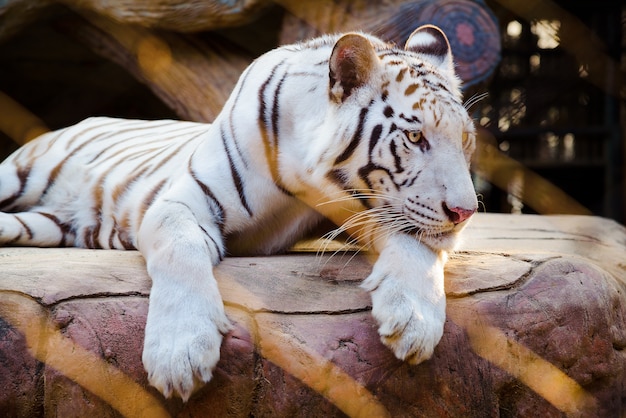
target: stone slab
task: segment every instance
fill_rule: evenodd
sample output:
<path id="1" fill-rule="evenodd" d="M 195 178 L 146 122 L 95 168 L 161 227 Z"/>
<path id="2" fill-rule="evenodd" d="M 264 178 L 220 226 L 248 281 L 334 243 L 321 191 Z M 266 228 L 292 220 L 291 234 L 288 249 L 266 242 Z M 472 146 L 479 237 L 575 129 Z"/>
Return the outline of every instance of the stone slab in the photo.
<path id="1" fill-rule="evenodd" d="M 0 411 L 3 416 L 330 416 L 424 416 L 428 417 L 543 416 L 620 417 L 626 410 L 626 300 L 626 229 L 612 221 L 591 217 L 479 214 L 468 229 L 464 243 L 446 266 L 447 314 L 444 335 L 431 360 L 414 367 L 399 361 L 379 342 L 368 295 L 357 286 L 371 268 L 366 256 L 342 253 L 332 255 L 294 254 L 272 257 L 228 258 L 215 270 L 228 314 L 237 326 L 225 339 L 214 379 L 185 404 L 176 399 L 167 400 L 149 386 L 140 360 L 150 284 L 141 255 L 136 252 L 66 249 L 0 248 Z"/>

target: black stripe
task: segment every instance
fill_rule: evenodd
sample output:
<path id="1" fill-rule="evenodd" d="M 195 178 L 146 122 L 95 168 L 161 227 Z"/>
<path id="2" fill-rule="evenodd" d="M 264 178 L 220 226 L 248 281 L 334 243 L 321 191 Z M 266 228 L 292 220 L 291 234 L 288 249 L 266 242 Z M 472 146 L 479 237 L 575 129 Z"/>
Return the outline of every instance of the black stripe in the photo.
<path id="1" fill-rule="evenodd" d="M 279 98 L 282 86 L 287 76 L 287 72 L 285 72 L 280 80 L 277 85 L 274 94 L 274 100 L 272 108 L 271 118 L 272 126 L 272 130 L 274 138 L 274 145 L 277 149 L 279 146 L 279 109 L 280 105 L 279 102 Z"/>
<path id="2" fill-rule="evenodd" d="M 230 136 L 232 139 L 232 143 L 234 144 L 235 148 L 240 160 L 243 165 L 243 167 L 247 169 L 248 168 L 248 164 L 239 146 L 239 142 L 236 137 L 233 120 L 232 119 L 232 114 L 230 118 L 229 125 Z M 231 112 L 231 114 L 233 113 L 235 112 Z"/>
<path id="3" fill-rule="evenodd" d="M 124 156 L 124 161 L 126 162 L 141 159 L 134 166 L 133 172 L 148 170 L 150 170 L 149 175 L 153 174 L 164 164 L 171 158 L 168 153 L 161 162 L 154 164 L 155 160 L 163 154 L 165 154 L 171 151 L 168 147 L 164 147 L 161 145 L 154 148 L 139 150 Z M 189 142 L 184 142 L 179 149 L 174 150 L 174 153 L 171 154 L 172 158 L 176 154 L 183 148 L 189 144 Z M 192 137 L 190 140 L 194 139 L 196 137 Z"/>
<path id="4" fill-rule="evenodd" d="M 59 174 L 67 162 L 73 157 L 82 149 L 93 141 L 97 141 L 100 137 L 104 136 L 108 136 L 107 133 L 102 133 L 102 134 L 92 137 L 86 140 L 79 145 L 75 148 L 60 162 L 51 170 L 48 176 L 47 184 L 41 194 L 42 196 L 45 195 L 55 182 Z"/>
<path id="5" fill-rule="evenodd" d="M 90 228 L 85 229 L 84 238 L 85 243 L 88 248 L 99 249 L 103 249 L 103 247 L 100 243 L 99 236 L 101 228 L 102 221 L 98 218 L 95 226 Z"/>
<path id="6" fill-rule="evenodd" d="M 435 90 L 438 89 L 444 90 L 445 91 L 450 94 L 451 94 L 450 90 L 441 82 L 438 82 L 434 83 L 427 79 L 424 79 L 423 82 L 424 84 L 429 86 L 430 87 Z"/>
<path id="7" fill-rule="evenodd" d="M 154 144 L 154 147 L 147 150 L 141 150 L 127 156 L 127 160 L 134 159 L 142 155 L 161 149 L 167 149 L 170 141 L 178 136 L 181 130 L 177 121 L 172 121 L 166 120 L 162 123 L 150 122 L 149 125 L 146 121 L 114 119 L 115 124 L 120 125 L 110 128 L 110 130 L 101 133 L 92 139 L 96 139 L 96 142 L 106 141 L 106 145 L 103 145 L 101 151 L 94 156 L 85 164 L 91 164 L 100 159 L 107 160 L 133 148 L 137 147 L 137 144 L 132 143 L 114 152 L 114 148 L 118 146 L 146 136 L 142 131 L 150 132 L 159 129 L 159 136 L 154 138 L 150 141 L 142 142 L 140 145 L 144 146 Z M 106 153 L 111 151 L 111 155 L 105 156 Z M 169 128 L 165 131 L 158 128 Z M 171 137 L 166 136 L 171 134 L 175 135 Z M 74 140 L 81 135 L 79 133 Z M 82 148 L 81 144 L 78 148 Z"/>
<path id="8" fill-rule="evenodd" d="M 271 82 L 275 76 L 278 65 L 272 69 L 272 70 L 269 76 L 263 83 L 260 88 L 258 96 L 259 106 L 259 112 L 258 121 L 262 136 L 264 142 L 266 146 L 266 151 L 273 151 L 275 143 L 270 143 L 270 139 L 267 133 L 267 128 L 268 124 L 266 120 L 266 107 L 265 94 L 268 87 Z M 271 158 L 271 154 L 268 159 L 269 161 Z"/>
<path id="9" fill-rule="evenodd" d="M 115 209 L 114 211 L 117 212 L 117 204 L 124 196 L 129 190 L 131 185 L 144 175 L 148 169 L 148 167 L 144 167 L 139 170 L 135 169 L 135 170 L 125 177 L 124 182 L 120 182 L 116 184 L 111 196 Z"/>
<path id="10" fill-rule="evenodd" d="M 111 136 L 124 136 L 131 133 L 137 133 L 129 138 L 134 138 L 144 136 L 146 135 L 141 133 L 141 131 L 159 131 L 162 135 L 166 135 L 172 132 L 177 132 L 179 129 L 177 121 L 168 120 L 150 121 L 131 119 L 110 118 L 100 124 L 87 129 L 81 133 L 83 134 L 89 130 L 93 130 L 97 128 L 105 127 L 112 124 L 110 130 L 105 131 L 98 135 L 101 141 Z M 163 131 L 163 127 L 172 127 L 172 129 L 167 131 Z M 156 138 L 155 141 L 160 141 L 161 139 Z M 74 126 L 80 127 L 80 124 Z M 77 137 L 81 134 L 80 132 Z"/>
<path id="11" fill-rule="evenodd" d="M 396 49 L 387 49 L 378 53 L 378 58 L 382 59 L 389 56 L 406 57 L 408 55 L 405 51 Z"/>
<path id="12" fill-rule="evenodd" d="M 363 181 L 367 184 L 368 189 L 373 190 L 373 186 L 370 181 L 368 177 L 370 173 L 378 168 L 377 166 L 372 163 L 369 163 L 364 166 L 363 166 L 358 170 L 358 174 Z"/>
<path id="13" fill-rule="evenodd" d="M 70 134 L 74 129 L 81 129 L 79 132 L 72 136 L 72 138 L 65 143 L 65 150 L 69 151 L 75 141 L 79 140 L 81 138 L 86 136 L 88 132 L 95 130 L 104 126 L 117 124 L 121 120 L 117 119 L 107 119 L 103 121 L 99 121 L 100 123 L 86 127 L 83 126 L 83 124 L 94 123 L 95 121 L 86 120 L 68 128 L 66 132 L 63 129 L 64 133 Z M 97 136 L 106 134 L 108 132 L 104 132 Z"/>
<path id="14" fill-rule="evenodd" d="M 392 140 L 390 144 L 390 151 L 394 158 L 394 161 L 396 169 L 396 173 L 401 173 L 405 170 L 404 169 L 401 165 L 401 161 L 402 161 L 400 157 L 397 153 L 397 146 L 395 140 Z"/>
<path id="15" fill-rule="evenodd" d="M 240 148 L 237 140 L 236 135 L 235 129 L 236 123 L 234 119 L 235 111 L 236 110 L 244 88 L 238 88 L 231 109 L 229 113 L 229 119 L 228 117 L 231 138 L 232 138 L 238 154 L 245 168 L 247 168 L 248 164 Z M 253 69 L 259 61 L 254 61 L 245 71 L 241 77 L 239 82 L 241 86 L 245 86 L 247 82 L 248 76 L 254 71 Z"/>
<path id="16" fill-rule="evenodd" d="M 145 134 L 136 133 L 136 135 L 122 138 L 116 142 L 110 141 L 104 146 L 103 150 L 93 157 L 87 164 L 93 163 L 100 159 L 107 160 L 116 157 L 125 152 L 141 147 L 143 147 L 124 156 L 124 161 L 132 161 L 147 155 L 147 160 L 140 162 L 143 164 L 151 162 L 163 153 L 170 153 L 162 164 L 178 153 L 183 148 L 195 139 L 205 134 L 204 130 L 184 141 L 178 141 L 180 144 L 177 149 L 172 152 L 171 147 L 177 144 L 174 142 L 180 134 L 184 135 L 186 130 L 181 132 L 180 126 L 179 128 L 166 132 L 159 132 L 159 136 L 149 141 L 143 141 L 138 144 L 131 141 L 145 137 Z M 112 131 L 109 136 L 114 137 L 124 135 L 130 132 L 142 130 L 142 128 L 136 128 L 123 131 Z M 127 142 L 131 144 L 114 151 L 114 148 Z M 107 151 L 113 151 L 110 155 L 104 156 Z M 145 146 L 152 146 L 144 150 Z M 172 136 L 164 136 L 164 135 L 175 134 Z M 164 125 L 169 127 L 172 123 Z M 153 169 L 155 172 L 158 166 Z M 107 138 L 101 137 L 100 140 Z"/>
<path id="17" fill-rule="evenodd" d="M 116 234 L 119 227 L 117 223 L 117 221 L 114 216 L 112 216 L 113 224 L 110 234 L 109 233 L 108 245 L 109 249 L 113 249 L 114 247 L 114 238 Z"/>
<path id="18" fill-rule="evenodd" d="M 211 242 L 214 246 L 218 254 L 219 261 L 222 261 L 226 255 L 223 250 L 222 246 L 218 245 L 218 244 L 214 238 L 200 225 L 198 225 L 201 230 L 204 234 Z M 205 239 L 205 243 L 208 245 L 208 241 L 207 243 Z"/>
<path id="19" fill-rule="evenodd" d="M 129 234 L 130 226 L 129 212 L 126 212 L 122 218 L 118 229 L 117 230 L 117 236 L 125 250 L 137 249 L 136 248 L 134 241 L 136 241 L 135 237 L 131 237 Z"/>
<path id="20" fill-rule="evenodd" d="M 422 171 L 420 169 L 415 175 L 414 177 L 410 179 L 406 179 L 401 185 L 401 186 L 406 187 L 412 187 L 418 178 Z"/>
<path id="21" fill-rule="evenodd" d="M 383 129 L 382 125 L 378 124 L 374 128 L 371 135 L 369 145 L 369 155 L 371 161 L 371 156 L 374 149 L 381 136 L 382 130 Z"/>
<path id="22" fill-rule="evenodd" d="M 348 181 L 348 176 L 346 172 L 340 168 L 336 168 L 329 171 L 326 175 L 328 179 L 339 186 L 343 189 L 346 190 L 350 189 Z"/>
<path id="23" fill-rule="evenodd" d="M 144 198 L 140 207 L 138 225 L 142 224 L 145 214 L 149 208 L 154 202 L 165 185 L 167 180 L 164 179 L 157 184 L 151 190 Z"/>
<path id="24" fill-rule="evenodd" d="M 198 227 L 203 233 L 211 242 L 215 248 L 218 255 L 219 261 L 222 261 L 225 256 L 224 251 L 223 253 L 222 248 L 218 243 L 209 233 L 203 226 L 198 223 Z M 167 202 L 167 203 L 180 205 L 187 209 L 193 215 L 193 211 L 189 205 L 183 201 L 177 200 L 164 199 L 163 202 Z M 208 248 L 209 244 L 210 243 L 205 240 L 204 240 Z"/>
<path id="25" fill-rule="evenodd" d="M 104 158 L 105 162 L 108 159 L 116 156 L 132 148 L 136 146 L 132 143 L 128 145 L 129 139 L 135 139 L 133 138 L 127 138 L 123 137 L 114 142 L 113 141 L 107 142 L 106 146 L 99 152 L 89 161 L 84 164 L 87 165 L 92 164 L 104 156 L 104 154 L 111 150 L 118 145 L 123 144 L 127 144 L 126 146 L 114 152 L 109 156 Z M 118 132 L 110 132 L 106 137 L 114 138 L 118 137 Z"/>
<path id="26" fill-rule="evenodd" d="M 117 158 L 96 181 L 92 190 L 93 202 L 92 212 L 96 225 L 90 230 L 91 236 L 86 235 L 89 230 L 85 232 L 84 239 L 87 244 L 87 237 L 92 245 L 86 245 L 91 248 L 102 248 L 105 246 L 100 241 L 100 233 L 102 225 L 103 196 L 102 194 L 105 189 L 105 184 L 113 171 L 128 160 Z M 134 147 L 131 145 L 110 155 L 107 160 L 114 157 L 119 157 L 119 154 Z M 165 180 L 159 182 L 159 187 L 156 191 L 149 204 L 145 205 L 146 210 L 152 203 L 156 197 L 156 193 L 163 187 Z M 115 230 L 115 225 L 114 223 L 109 239 L 106 241 L 110 244 L 112 241 L 112 235 Z M 129 184 L 127 176 L 123 188 L 127 189 Z M 117 208 L 117 200 L 113 200 L 114 208 L 114 213 Z M 111 244 L 108 248 L 113 248 Z M 114 198 L 116 196 L 108 196 Z"/>
<path id="27" fill-rule="evenodd" d="M 357 171 L 360 177 L 367 185 L 370 190 L 374 190 L 373 186 L 369 179 L 369 175 L 371 172 L 380 170 L 385 172 L 391 180 L 398 191 L 401 187 L 396 183 L 392 174 L 387 168 L 380 166 L 370 162 L 366 165 L 362 167 Z"/>
<path id="28" fill-rule="evenodd" d="M 273 68 L 269 76 L 261 86 L 258 96 L 259 104 L 258 124 L 264 146 L 267 163 L 275 185 L 280 190 L 288 196 L 294 196 L 281 182 L 278 169 L 278 146 L 277 142 L 278 128 L 278 100 L 277 95 L 283 80 L 286 76 L 286 73 L 282 78 L 278 88 L 274 95 L 274 101 L 272 104 L 272 110 L 269 122 L 266 119 L 267 104 L 265 100 L 266 92 L 271 82 L 276 75 L 276 70 L 284 64 L 285 60 L 283 60 Z M 271 129 L 274 137 L 271 140 L 268 131 L 268 125 L 271 124 Z"/>
<path id="29" fill-rule="evenodd" d="M 31 229 L 18 215 L 14 215 L 14 217 L 22 226 L 26 232 L 28 236 L 29 240 L 33 238 L 33 233 Z M 20 233 L 21 234 L 17 237 L 20 238 L 22 234 Z M 14 240 L 17 241 L 17 240 L 18 239 Z"/>
<path id="30" fill-rule="evenodd" d="M 364 125 L 365 121 L 369 108 L 367 107 L 361 109 L 358 123 L 357 128 L 349 144 L 345 150 L 338 156 L 334 163 L 336 165 L 348 159 L 354 152 L 359 144 L 361 140 Z"/>
<path id="31" fill-rule="evenodd" d="M 199 136 L 204 134 L 206 132 L 203 132 L 195 136 L 184 142 L 183 142 L 177 147 L 173 149 L 168 149 L 168 147 L 158 153 L 148 160 L 152 160 L 156 159 L 156 157 L 165 152 L 170 152 L 162 160 L 152 167 L 148 175 L 152 175 L 173 158 L 180 153 L 180 151 L 189 145 L 189 141 L 191 141 Z"/>
<path id="32" fill-rule="evenodd" d="M 235 165 L 223 130 L 221 130 L 221 137 L 226 154 L 228 159 L 232 177 L 242 205 L 246 210 L 249 216 L 252 218 L 253 214 L 246 197 L 242 179 Z"/>
<path id="33" fill-rule="evenodd" d="M 224 236 L 224 228 L 226 221 L 226 216 L 224 207 L 223 207 L 209 187 L 200 180 L 192 169 L 190 164 L 188 169 L 192 177 L 201 189 L 209 201 L 210 206 L 216 210 L 216 213 L 214 212 L 215 221 L 220 229 L 220 233 Z"/>
<path id="34" fill-rule="evenodd" d="M 6 210 L 10 210 L 9 205 L 11 205 L 24 194 L 31 170 L 31 167 L 16 167 L 16 175 L 19 181 L 20 186 L 16 192 L 2 201 L 0 201 L 0 209 Z"/>
<path id="35" fill-rule="evenodd" d="M 100 228 L 99 224 L 94 227 L 89 227 L 84 229 L 83 238 L 83 243 L 86 248 L 95 249 L 103 249 L 96 237 L 99 235 Z"/>
<path id="36" fill-rule="evenodd" d="M 401 118 L 410 123 L 417 123 L 421 124 L 421 120 L 416 116 L 414 115 L 410 117 L 410 118 L 404 115 L 404 113 L 400 113 L 399 116 Z"/>
<path id="37" fill-rule="evenodd" d="M 35 212 L 40 215 L 47 218 L 57 225 L 61 233 L 62 238 L 58 246 L 60 247 L 64 247 L 67 245 L 66 238 L 67 236 L 72 230 L 70 226 L 64 223 L 57 217 L 51 214 L 43 212 Z"/>

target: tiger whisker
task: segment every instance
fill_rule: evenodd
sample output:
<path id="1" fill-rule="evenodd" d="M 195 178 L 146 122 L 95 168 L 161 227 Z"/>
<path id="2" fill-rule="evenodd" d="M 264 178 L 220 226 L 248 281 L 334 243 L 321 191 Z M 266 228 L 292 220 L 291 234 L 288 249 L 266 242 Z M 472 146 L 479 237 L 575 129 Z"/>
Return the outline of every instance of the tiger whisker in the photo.
<path id="1" fill-rule="evenodd" d="M 365 225 L 374 225 L 378 222 L 385 222 L 390 214 L 389 213 L 390 208 L 386 206 L 381 206 L 356 213 L 347 219 L 340 227 L 341 230 L 344 231 Z M 392 220 L 396 217 L 393 217 Z"/>
<path id="2" fill-rule="evenodd" d="M 357 192 L 353 194 L 346 194 L 342 192 L 340 197 L 334 198 L 318 203 L 317 206 L 322 206 L 330 204 L 343 202 L 348 201 L 352 201 L 361 198 L 383 199 L 391 201 L 401 202 L 403 199 L 383 193 L 369 191 L 365 192 Z M 346 190 L 349 192 L 352 190 Z"/>
<path id="3" fill-rule="evenodd" d="M 488 92 L 484 92 L 482 93 L 478 93 L 471 96 L 463 105 L 464 109 L 465 108 L 468 112 L 472 106 L 481 101 L 489 95 L 489 93 Z"/>
<path id="4" fill-rule="evenodd" d="M 344 221 L 344 223 L 333 230 L 323 235 L 322 239 L 329 243 L 337 238 L 342 233 L 352 229 L 354 234 L 359 235 L 368 226 L 377 226 L 377 222 L 372 218 L 377 215 L 385 215 L 389 208 L 385 206 L 382 206 L 354 213 L 354 214 Z M 377 219 L 379 221 L 385 217 L 378 216 Z M 327 245 L 322 250 L 322 254 L 324 253 Z M 356 242 L 356 239 L 350 242 L 351 243 Z"/>
<path id="5" fill-rule="evenodd" d="M 323 202 L 317 204 L 317 206 L 322 206 L 330 204 L 337 203 L 352 201 L 358 198 L 380 198 L 380 196 L 372 196 L 361 195 L 357 196 L 348 196 L 334 199 Z M 397 202 L 401 202 L 401 199 L 394 198 L 390 198 L 387 200 L 396 200 Z"/>
<path id="6" fill-rule="evenodd" d="M 384 234 L 373 234 L 374 240 L 370 242 L 376 244 L 381 239 L 386 237 L 391 233 L 398 232 L 414 226 L 409 220 L 403 218 L 394 206 L 386 205 L 355 213 L 344 222 L 344 223 L 334 230 L 329 232 L 322 237 L 325 241 L 329 242 L 335 239 L 342 233 L 351 230 L 354 235 L 361 235 L 367 227 L 371 227 L 380 231 L 385 230 Z M 322 249 L 322 255 L 327 247 L 327 246 Z M 359 250 L 363 249 L 363 246 L 358 246 Z M 350 242 L 352 245 L 356 240 Z"/>
<path id="7" fill-rule="evenodd" d="M 346 253 L 342 248 L 350 247 L 352 249 L 357 248 L 343 266 L 346 267 L 360 252 L 368 248 L 359 243 L 358 239 L 354 238 L 349 235 L 349 237 L 342 247 L 336 250 L 330 255 L 326 261 L 327 263 L 340 252 L 342 255 Z M 346 231 L 343 225 L 323 235 L 322 238 L 327 244 L 316 253 L 316 257 L 320 257 L 325 253 L 328 246 L 337 236 Z M 380 225 L 375 223 L 370 223 L 370 220 L 359 221 L 359 228 L 354 233 L 359 236 L 363 230 L 369 225 L 376 227 L 380 227 Z"/>
<path id="8" fill-rule="evenodd" d="M 324 264 L 324 266 L 332 259 L 338 254 L 341 253 L 343 259 L 343 255 L 347 251 L 343 248 L 356 248 L 356 250 L 350 258 L 344 265 L 344 267 L 359 253 L 361 252 L 362 247 L 358 245 L 358 241 L 350 236 L 349 238 L 341 247 L 337 249 L 329 256 Z M 326 243 L 325 245 L 316 252 L 316 259 L 321 260 L 321 257 L 326 253 L 329 243 L 334 239 L 325 239 L 322 237 Z"/>

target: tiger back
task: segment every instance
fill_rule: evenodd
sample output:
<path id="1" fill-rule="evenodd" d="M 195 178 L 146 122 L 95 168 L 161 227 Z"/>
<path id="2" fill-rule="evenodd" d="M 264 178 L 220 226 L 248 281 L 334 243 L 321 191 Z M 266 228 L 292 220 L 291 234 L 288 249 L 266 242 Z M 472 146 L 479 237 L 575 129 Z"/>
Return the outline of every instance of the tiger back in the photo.
<path id="1" fill-rule="evenodd" d="M 363 286 L 372 295 L 372 314 L 378 323 L 381 339 L 399 358 L 416 363 L 428 358 L 442 335 L 446 312 L 442 273 L 447 251 L 453 249 L 460 233 L 478 205 L 468 169 L 475 142 L 473 123 L 463 106 L 448 41 L 439 29 L 429 25 L 416 29 L 403 49 L 362 33 L 329 36 L 278 48 L 260 57 L 246 69 L 213 125 L 176 121 L 140 121 L 93 117 L 73 126 L 44 135 L 21 148 L 0 165 L 0 245 L 67 246 L 141 250 L 152 282 L 143 358 L 150 382 L 166 396 L 176 394 L 187 400 L 198 385 L 211 379 L 223 335 L 231 328 L 211 269 L 229 254 L 272 254 L 285 250 L 326 216 L 367 243 L 379 256 Z"/>

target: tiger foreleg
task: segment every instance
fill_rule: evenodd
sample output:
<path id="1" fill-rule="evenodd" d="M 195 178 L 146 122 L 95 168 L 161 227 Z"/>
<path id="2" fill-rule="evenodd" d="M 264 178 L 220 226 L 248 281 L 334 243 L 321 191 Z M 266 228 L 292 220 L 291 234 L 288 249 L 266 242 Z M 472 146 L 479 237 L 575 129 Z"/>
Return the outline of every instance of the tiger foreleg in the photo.
<path id="1" fill-rule="evenodd" d="M 387 243 L 378 258 L 369 277 L 363 282 L 362 287 L 370 292 L 372 300 L 372 313 L 379 326 L 381 341 L 393 351 L 397 358 L 413 364 L 417 364 L 431 357 L 435 347 L 442 337 L 445 320 L 445 298 L 443 268 L 445 254 L 435 252 L 412 237 L 401 233 L 388 238 Z"/>
<path id="2" fill-rule="evenodd" d="M 197 388 L 211 379 L 213 370 L 219 359 L 222 336 L 232 327 L 225 314 L 222 300 L 212 271 L 214 265 L 219 262 L 221 250 L 221 236 L 217 225 L 200 225 L 189 206 L 181 202 L 162 199 L 154 204 L 146 213 L 139 232 L 138 246 L 146 260 L 148 273 L 152 279 L 152 283 L 142 359 L 148 375 L 149 382 L 167 397 L 176 394 L 186 401 Z"/>

